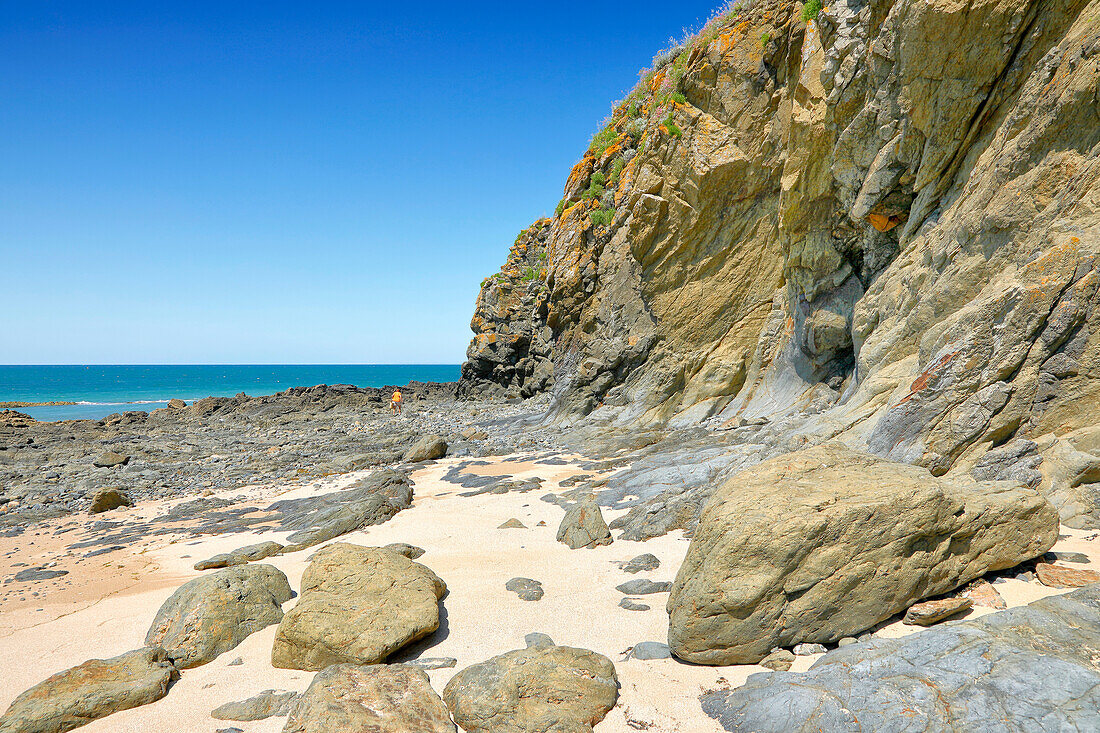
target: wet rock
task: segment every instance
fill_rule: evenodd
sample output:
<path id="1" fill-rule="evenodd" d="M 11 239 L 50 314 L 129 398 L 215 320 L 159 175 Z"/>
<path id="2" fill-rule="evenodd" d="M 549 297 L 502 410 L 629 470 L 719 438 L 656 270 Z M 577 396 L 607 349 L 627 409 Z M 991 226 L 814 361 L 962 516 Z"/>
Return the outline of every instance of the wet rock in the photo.
<path id="1" fill-rule="evenodd" d="M 419 462 L 443 458 L 446 454 L 448 449 L 448 445 L 445 439 L 438 435 L 426 435 L 417 440 L 408 450 L 403 457 L 406 462 Z"/>
<path id="2" fill-rule="evenodd" d="M 672 586 L 672 582 L 655 582 L 648 579 L 640 578 L 617 585 L 616 589 L 626 595 L 644 595 L 658 593 L 669 592 Z"/>
<path id="3" fill-rule="evenodd" d="M 557 532 L 556 539 L 564 543 L 572 549 L 587 548 L 611 544 L 612 538 L 594 496 L 587 496 L 576 503 L 565 514 Z"/>
<path id="4" fill-rule="evenodd" d="M 132 506 L 132 501 L 129 495 L 125 492 L 114 488 L 98 490 L 93 497 L 89 512 L 95 514 L 105 512 L 123 506 Z"/>
<path id="5" fill-rule="evenodd" d="M 654 570 L 660 567 L 660 561 L 654 554 L 646 553 L 637 556 L 624 563 L 620 563 L 620 569 L 628 573 L 635 573 Z"/>
<path id="6" fill-rule="evenodd" d="M 970 620 L 935 627 L 898 639 L 868 639 L 857 645 L 830 651 L 804 673 L 777 672 L 752 675 L 742 687 L 705 694 L 701 699 L 704 711 L 729 731 L 751 730 L 761 733 L 857 732 L 892 729 L 905 720 L 904 729 L 929 733 L 940 731 L 989 730 L 991 725 L 1002 730 L 1093 730 L 1100 707 L 1100 669 L 1093 650 L 1100 648 L 1100 584 Z"/>
<path id="7" fill-rule="evenodd" d="M 941 599 L 926 601 L 912 605 L 904 615 L 902 622 L 908 625 L 930 626 L 969 609 L 973 606 L 973 600 L 968 597 L 950 597 Z"/>
<path id="8" fill-rule="evenodd" d="M 520 650 L 511 651 L 461 670 L 447 684 L 442 695 L 457 722 L 467 733 L 532 733 L 548 731 L 590 732 L 614 705 L 617 699 L 617 678 L 613 664 L 605 657 L 589 650 L 539 644 Z"/>
<path id="9" fill-rule="evenodd" d="M 279 623 L 284 616 L 280 605 L 293 597 L 286 576 L 272 565 L 255 564 L 229 568 L 196 578 L 179 587 L 160 608 L 146 636 L 146 645 L 164 647 L 173 663 L 181 669 L 205 664 L 224 652 L 235 647 L 249 635 L 272 624 Z"/>
<path id="10" fill-rule="evenodd" d="M 118 453 L 112 451 L 108 451 L 101 454 L 93 460 L 93 466 L 100 467 L 113 468 L 119 466 L 123 466 L 128 464 L 130 460 L 130 456 L 124 456 Z"/>
<path id="11" fill-rule="evenodd" d="M 171 684 L 179 676 L 163 648 L 144 648 L 107 659 L 93 659 L 54 675 L 17 696 L 0 719 L 0 733 L 62 733 L 84 725 L 113 713 L 151 703 L 165 696 Z"/>
<path id="12" fill-rule="evenodd" d="M 239 548 L 231 552 L 219 554 L 194 564 L 194 570 L 200 570 L 214 569 L 246 564 L 279 554 L 284 548 L 279 542 L 268 541 Z"/>
<path id="13" fill-rule="evenodd" d="M 292 691 L 266 690 L 245 700 L 229 702 L 214 709 L 211 713 L 211 717 L 221 720 L 244 721 L 260 720 L 275 716 L 286 715 L 298 694 Z"/>
<path id="14" fill-rule="evenodd" d="M 431 686 L 428 676 L 422 671 L 405 665 L 379 665 L 359 666 L 348 664 L 335 664 L 320 671 L 292 707 L 283 733 L 329 733 L 333 731 L 369 731 L 373 733 L 450 733 L 456 731 L 446 707 Z"/>
<path id="15" fill-rule="evenodd" d="M 1074 568 L 1042 562 L 1036 564 L 1035 573 L 1041 583 L 1047 586 L 1058 588 L 1077 588 L 1090 584 L 1100 582 L 1100 573 L 1092 570 Z"/>
<path id="16" fill-rule="evenodd" d="M 509 580 L 505 586 L 507 590 L 513 592 L 523 600 L 528 601 L 538 601 L 543 597 L 544 593 L 541 582 L 529 578 L 517 577 Z"/>
<path id="17" fill-rule="evenodd" d="M 427 567 L 391 551 L 336 542 L 316 552 L 303 576 L 299 601 L 284 617 L 276 633 L 272 651 L 272 665 L 282 668 L 316 670 L 339 663 L 380 664 L 394 651 L 435 631 L 440 623 L 439 601 L 447 590 L 445 584 Z"/>
<path id="18" fill-rule="evenodd" d="M 715 494 L 702 516 L 669 598 L 670 644 L 679 658 L 700 664 L 757 663 L 775 647 L 807 642 L 826 643 L 858 633 L 902 611 L 923 598 L 946 593 L 990 571 L 1009 568 L 1045 552 L 1057 538 L 1058 517 L 1052 506 L 1036 491 L 1001 483 L 984 485 L 962 477 L 939 480 L 922 468 L 890 462 L 831 443 L 775 458 L 733 476 Z M 801 538 L 793 547 L 789 537 Z"/>

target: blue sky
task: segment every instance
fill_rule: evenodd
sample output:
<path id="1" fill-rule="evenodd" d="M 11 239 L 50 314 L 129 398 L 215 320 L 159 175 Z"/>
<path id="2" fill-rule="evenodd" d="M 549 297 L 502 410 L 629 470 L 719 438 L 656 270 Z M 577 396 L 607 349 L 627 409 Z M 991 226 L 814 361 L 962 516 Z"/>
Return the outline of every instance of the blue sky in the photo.
<path id="1" fill-rule="evenodd" d="M 458 363 L 470 338 L 468 325 L 480 280 L 499 268 L 516 233 L 537 217 L 552 213 L 569 170 L 615 98 L 622 95 L 669 37 L 706 18 L 714 2 L 549 3 L 57 2 L 0 2 L 0 271 L 6 311 L 0 342 L 0 363 Z"/>

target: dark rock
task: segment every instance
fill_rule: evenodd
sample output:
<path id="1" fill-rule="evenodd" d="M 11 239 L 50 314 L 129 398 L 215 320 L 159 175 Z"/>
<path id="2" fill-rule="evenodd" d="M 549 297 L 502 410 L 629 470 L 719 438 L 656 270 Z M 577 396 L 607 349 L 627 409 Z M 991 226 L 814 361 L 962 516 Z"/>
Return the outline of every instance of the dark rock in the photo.
<path id="1" fill-rule="evenodd" d="M 639 555 L 624 563 L 619 564 L 620 569 L 629 573 L 635 573 L 654 570 L 660 567 L 660 561 L 654 554 L 647 553 Z"/>
<path id="2" fill-rule="evenodd" d="M 626 595 L 644 595 L 658 593 L 669 592 L 672 586 L 672 582 L 656 582 L 643 578 L 632 580 L 616 586 L 616 589 Z"/>
<path id="3" fill-rule="evenodd" d="M 21 582 L 47 580 L 59 577 L 68 574 L 69 571 L 63 570 L 56 570 L 44 568 L 27 568 L 16 573 L 14 577 L 15 581 Z"/>
<path id="4" fill-rule="evenodd" d="M 743 687 L 706 694 L 700 699 L 704 710 L 728 731 L 756 731 L 760 733 L 848 732 L 896 729 L 901 720 L 906 731 L 990 730 L 992 725 L 999 730 L 1096 730 L 1100 705 L 1100 669 L 1093 650 L 1100 648 L 1100 589 L 1099 585 L 977 618 L 932 628 L 900 639 L 872 639 L 827 653 L 805 673 L 776 672 L 751 675 Z"/>
<path id="5" fill-rule="evenodd" d="M 442 458 L 447 454 L 448 445 L 445 439 L 438 435 L 426 435 L 417 440 L 408 450 L 403 457 L 406 462 L 420 462 Z"/>
<path id="6" fill-rule="evenodd" d="M 572 549 L 587 548 L 611 544 L 612 538 L 594 496 L 587 496 L 576 503 L 568 510 L 563 518 L 556 535 L 557 540 L 563 542 Z"/>
<path id="7" fill-rule="evenodd" d="M 506 589 L 515 593 L 523 600 L 528 601 L 538 601 L 543 597 L 544 593 L 541 582 L 529 578 L 517 577 L 506 582 Z"/>
<path id="8" fill-rule="evenodd" d="M 618 605 L 625 610 L 636 611 L 647 611 L 651 609 L 649 605 L 639 602 L 638 600 L 627 597 L 622 599 L 621 599 Z"/>
<path id="9" fill-rule="evenodd" d="M 636 644 L 631 650 L 630 657 L 641 660 L 649 660 L 671 658 L 671 649 L 666 643 L 647 641 Z"/>

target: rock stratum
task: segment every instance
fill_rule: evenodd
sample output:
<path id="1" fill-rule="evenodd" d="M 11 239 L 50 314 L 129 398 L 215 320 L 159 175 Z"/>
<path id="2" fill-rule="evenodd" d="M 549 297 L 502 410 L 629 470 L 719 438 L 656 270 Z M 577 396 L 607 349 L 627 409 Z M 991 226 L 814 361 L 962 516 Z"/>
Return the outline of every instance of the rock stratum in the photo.
<path id="1" fill-rule="evenodd" d="M 574 425 L 581 414 L 613 426 L 740 424 L 798 417 L 797 434 L 844 440 L 877 455 L 926 467 L 938 476 L 953 470 L 1022 475 L 1049 496 L 1068 526 L 1100 527 L 1100 443 L 1095 406 L 1100 395 L 1100 315 L 1096 258 L 1100 245 L 1100 2 L 840 0 L 814 14 L 799 3 L 756 0 L 719 13 L 698 35 L 662 54 L 611 116 L 570 174 L 557 212 L 520 233 L 501 271 L 484 281 L 471 324 L 475 333 L 458 389 L 462 395 L 553 395 L 552 422 Z"/>

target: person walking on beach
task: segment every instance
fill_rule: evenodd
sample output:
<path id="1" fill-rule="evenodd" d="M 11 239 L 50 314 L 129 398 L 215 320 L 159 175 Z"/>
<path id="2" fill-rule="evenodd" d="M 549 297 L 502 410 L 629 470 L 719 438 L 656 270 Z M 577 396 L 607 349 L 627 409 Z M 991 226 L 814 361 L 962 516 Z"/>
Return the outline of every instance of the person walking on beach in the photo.
<path id="1" fill-rule="evenodd" d="M 403 397 L 399 389 L 395 389 L 391 399 L 390 407 L 393 414 L 397 415 L 401 414 L 401 412 Z"/>

